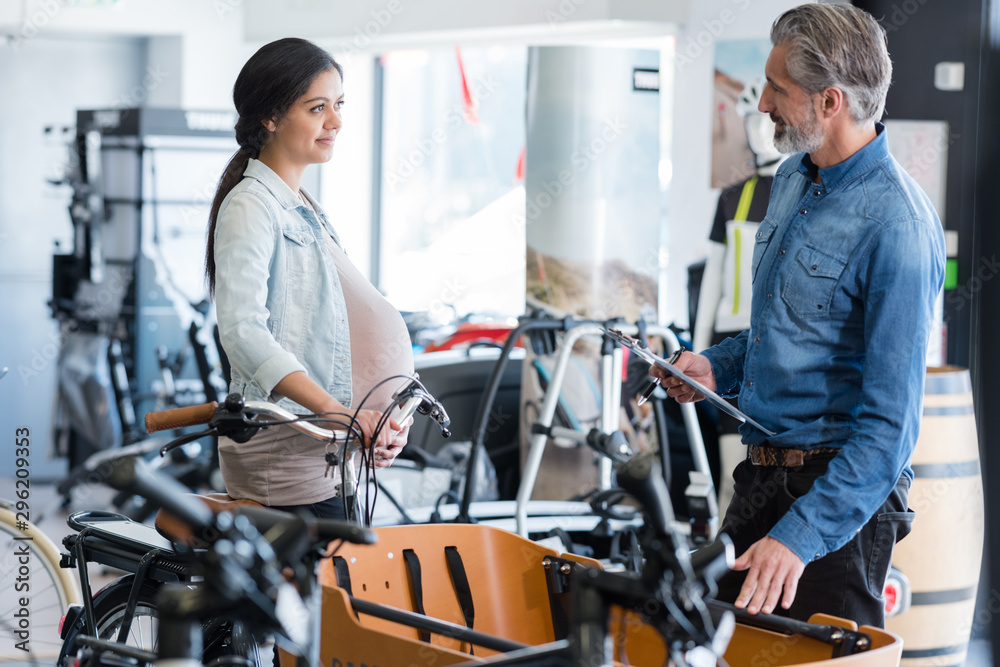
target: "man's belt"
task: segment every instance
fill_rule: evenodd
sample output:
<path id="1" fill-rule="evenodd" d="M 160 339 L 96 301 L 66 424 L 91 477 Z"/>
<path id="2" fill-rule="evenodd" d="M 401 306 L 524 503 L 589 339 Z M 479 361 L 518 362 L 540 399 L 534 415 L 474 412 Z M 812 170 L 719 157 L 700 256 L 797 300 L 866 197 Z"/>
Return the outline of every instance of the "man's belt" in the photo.
<path id="1" fill-rule="evenodd" d="M 754 466 L 783 467 L 789 468 L 802 466 L 808 458 L 822 454 L 834 454 L 839 452 L 841 448 L 823 447 L 805 450 L 783 447 L 775 447 L 768 445 L 748 445 L 748 451 L 751 462 Z"/>

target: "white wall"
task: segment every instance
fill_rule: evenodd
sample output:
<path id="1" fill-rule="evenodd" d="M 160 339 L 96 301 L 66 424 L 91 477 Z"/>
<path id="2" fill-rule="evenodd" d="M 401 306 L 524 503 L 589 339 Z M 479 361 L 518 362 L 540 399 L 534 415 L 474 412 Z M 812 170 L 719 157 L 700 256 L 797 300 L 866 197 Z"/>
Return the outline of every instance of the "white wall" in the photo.
<path id="1" fill-rule="evenodd" d="M 265 40 L 289 34 L 332 40 L 359 48 L 397 48 L 404 45 L 425 46 L 432 44 L 475 41 L 530 40 L 534 43 L 542 43 L 556 33 L 605 37 L 613 33 L 626 34 L 685 21 L 692 0 L 515 0 L 356 0 L 336 3 L 325 0 L 296 0 L 277 3 L 272 0 L 246 0 L 246 34 L 250 39 Z"/>
<path id="2" fill-rule="evenodd" d="M 152 61 L 165 69 L 170 80 L 169 97 L 161 92 L 156 102 L 165 105 L 178 105 L 188 108 L 230 108 L 232 84 L 240 68 L 256 46 L 244 44 L 242 0 L 157 0 L 125 1 L 110 5 L 69 5 L 63 0 L 30 0 L 14 2 L 8 0 L 0 4 L 0 33 L 13 36 L 7 47 L 18 53 L 29 54 L 34 39 L 121 36 L 172 37 L 181 39 L 180 48 L 161 40 L 150 40 Z"/>

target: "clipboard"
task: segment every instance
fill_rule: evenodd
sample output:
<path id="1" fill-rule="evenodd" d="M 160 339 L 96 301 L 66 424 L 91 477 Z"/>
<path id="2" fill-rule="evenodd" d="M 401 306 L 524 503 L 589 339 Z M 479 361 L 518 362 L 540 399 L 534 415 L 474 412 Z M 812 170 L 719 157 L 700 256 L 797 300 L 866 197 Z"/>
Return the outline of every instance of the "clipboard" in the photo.
<path id="1" fill-rule="evenodd" d="M 630 350 L 636 355 L 651 366 L 655 365 L 667 371 L 682 382 L 700 393 L 711 403 L 721 410 L 743 423 L 748 423 L 769 436 L 777 435 L 732 405 L 713 391 L 691 378 L 665 359 L 661 358 L 654 354 L 638 340 L 622 333 L 616 329 L 602 328 L 605 334 Z"/>

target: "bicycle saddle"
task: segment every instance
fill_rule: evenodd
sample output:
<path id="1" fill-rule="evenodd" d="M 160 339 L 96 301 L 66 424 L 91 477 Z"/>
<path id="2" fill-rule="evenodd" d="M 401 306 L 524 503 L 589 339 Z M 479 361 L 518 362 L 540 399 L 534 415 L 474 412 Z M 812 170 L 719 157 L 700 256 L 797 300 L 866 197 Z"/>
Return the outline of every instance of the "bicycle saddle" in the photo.
<path id="1" fill-rule="evenodd" d="M 166 511 L 160 508 L 155 515 L 154 523 L 158 532 L 165 537 L 177 543 L 183 544 L 193 548 L 204 548 L 209 544 L 204 540 L 194 536 L 189 526 Z M 248 499 L 234 499 L 224 493 L 214 493 L 205 495 L 189 494 L 207 505 L 215 515 L 224 512 L 237 513 L 238 508 L 252 507 L 263 508 L 261 504 Z M 257 526 L 264 532 L 267 527 Z"/>

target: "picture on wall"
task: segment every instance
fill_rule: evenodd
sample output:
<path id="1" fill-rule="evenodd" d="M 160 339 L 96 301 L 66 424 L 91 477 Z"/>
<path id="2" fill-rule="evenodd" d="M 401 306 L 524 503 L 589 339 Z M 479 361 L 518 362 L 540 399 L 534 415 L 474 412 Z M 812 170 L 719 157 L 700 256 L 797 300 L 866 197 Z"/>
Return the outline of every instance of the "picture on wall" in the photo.
<path id="1" fill-rule="evenodd" d="M 716 42 L 713 97 L 711 188 L 723 188 L 749 178 L 754 172 L 754 157 L 748 145 L 743 118 L 746 113 L 756 109 L 756 100 L 741 101 L 745 87 L 764 79 L 764 68 L 771 46 L 769 39 L 753 40 L 723 41 Z"/>

